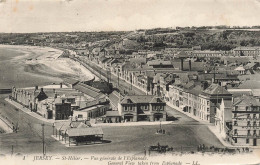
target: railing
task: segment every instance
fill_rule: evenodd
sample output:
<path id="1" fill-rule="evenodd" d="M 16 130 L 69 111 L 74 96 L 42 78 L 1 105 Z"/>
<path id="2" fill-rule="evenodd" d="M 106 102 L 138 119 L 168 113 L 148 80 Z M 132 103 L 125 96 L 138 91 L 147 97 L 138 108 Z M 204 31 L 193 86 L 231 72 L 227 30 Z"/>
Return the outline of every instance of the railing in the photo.
<path id="1" fill-rule="evenodd" d="M 251 134 L 247 135 L 249 134 L 244 135 L 232 134 L 231 135 L 231 136 L 239 138 L 239 137 L 242 138 L 246 138 L 251 137 L 260 138 L 260 135 L 253 135 Z"/>

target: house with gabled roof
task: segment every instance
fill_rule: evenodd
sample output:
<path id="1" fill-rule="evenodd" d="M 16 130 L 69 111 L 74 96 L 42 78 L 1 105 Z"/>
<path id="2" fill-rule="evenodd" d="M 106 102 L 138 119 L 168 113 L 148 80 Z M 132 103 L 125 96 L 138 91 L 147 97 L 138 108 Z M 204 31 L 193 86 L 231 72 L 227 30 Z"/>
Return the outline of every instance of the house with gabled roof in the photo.
<path id="1" fill-rule="evenodd" d="M 224 87 L 217 85 L 219 84 L 212 83 L 209 87 L 204 90 L 202 94 L 203 95 L 207 97 L 208 97 L 210 106 L 210 123 L 215 123 L 215 117 L 217 108 L 217 104 L 220 104 L 222 100 L 232 100 L 233 98 L 232 94 L 227 91 Z"/>
<path id="2" fill-rule="evenodd" d="M 118 106 L 119 113 L 124 121 L 134 121 L 132 122 L 141 121 L 165 121 L 166 119 L 166 111 L 165 113 L 166 108 L 166 104 L 163 100 L 163 99 L 157 96 L 153 95 L 128 95 L 130 96 L 125 96 L 121 101 Z"/>

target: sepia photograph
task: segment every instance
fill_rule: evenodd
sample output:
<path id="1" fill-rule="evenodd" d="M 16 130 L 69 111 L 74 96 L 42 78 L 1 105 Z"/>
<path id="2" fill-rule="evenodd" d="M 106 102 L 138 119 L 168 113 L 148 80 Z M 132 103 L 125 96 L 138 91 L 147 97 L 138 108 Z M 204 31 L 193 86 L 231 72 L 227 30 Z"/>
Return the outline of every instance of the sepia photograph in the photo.
<path id="1" fill-rule="evenodd" d="M 260 164 L 260 0 L 0 0 L 0 164 L 43 165 L 49 164 L 62 165 L 221 165 L 253 165 Z"/>

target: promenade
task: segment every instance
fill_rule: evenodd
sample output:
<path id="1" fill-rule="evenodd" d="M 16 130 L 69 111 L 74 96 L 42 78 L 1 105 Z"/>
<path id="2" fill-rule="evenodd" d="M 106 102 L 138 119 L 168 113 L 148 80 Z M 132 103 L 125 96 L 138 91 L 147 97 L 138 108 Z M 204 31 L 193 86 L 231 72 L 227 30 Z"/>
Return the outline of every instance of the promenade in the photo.
<path id="1" fill-rule="evenodd" d="M 43 122 L 50 123 L 51 123 L 51 124 L 55 122 L 55 120 L 51 119 L 47 119 L 34 112 L 33 112 L 29 109 L 20 104 L 15 101 L 8 98 L 5 98 L 5 102 L 6 101 L 10 104 L 11 104 L 20 110 L 29 115 Z"/>

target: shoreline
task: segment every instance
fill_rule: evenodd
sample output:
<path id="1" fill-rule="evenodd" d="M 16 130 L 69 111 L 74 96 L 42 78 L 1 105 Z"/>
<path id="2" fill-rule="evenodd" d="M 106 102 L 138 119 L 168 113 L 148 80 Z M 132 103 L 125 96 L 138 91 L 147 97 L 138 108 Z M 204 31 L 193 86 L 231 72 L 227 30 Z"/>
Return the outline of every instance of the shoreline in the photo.
<path id="1" fill-rule="evenodd" d="M 1 69 L 4 71 L 0 73 L 3 81 L 2 80 L 1 86 L 6 88 L 9 87 L 16 86 L 20 87 L 33 86 L 40 83 L 44 83 L 45 84 L 49 82 L 49 84 L 63 81 L 65 77 L 69 77 L 78 79 L 82 81 L 92 80 L 94 77 L 98 78 L 88 69 L 83 66 L 79 63 L 74 61 L 69 58 L 65 58 L 59 57 L 63 54 L 63 50 L 57 48 L 22 45 L 0 45 L 0 49 L 14 51 L 16 52 L 10 52 L 10 57 L 8 52 L 5 54 L 1 54 L 2 58 L 9 57 L 3 64 Z"/>

